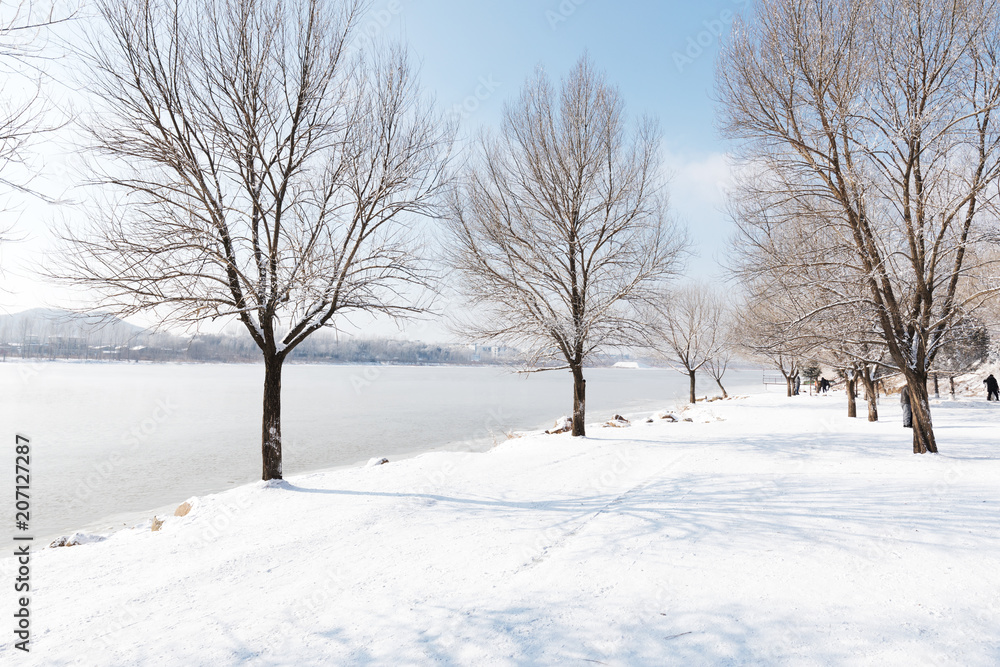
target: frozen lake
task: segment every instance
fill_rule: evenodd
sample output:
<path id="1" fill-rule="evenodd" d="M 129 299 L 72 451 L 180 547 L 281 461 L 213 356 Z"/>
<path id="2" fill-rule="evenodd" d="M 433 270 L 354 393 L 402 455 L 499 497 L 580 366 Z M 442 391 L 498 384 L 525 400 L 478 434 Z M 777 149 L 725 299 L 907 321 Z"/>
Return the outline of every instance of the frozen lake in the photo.
<path id="1" fill-rule="evenodd" d="M 32 532 L 39 540 L 84 527 L 104 529 L 150 515 L 150 509 L 174 506 L 190 496 L 214 492 L 260 479 L 260 430 L 263 366 L 247 364 L 132 364 L 46 362 L 26 363 L 0 363 L 0 418 L 2 437 L 13 446 L 15 432 L 31 437 Z M 558 371 L 521 376 L 501 368 L 286 365 L 283 376 L 284 475 L 360 463 L 381 455 L 392 459 L 434 449 L 487 449 L 508 431 L 547 428 L 557 417 L 571 413 L 572 386 L 568 372 Z M 588 422 L 607 419 L 616 412 L 627 414 L 667 408 L 687 395 L 687 377 L 670 370 L 591 369 L 587 371 Z M 730 394 L 761 390 L 761 371 L 731 371 L 724 380 Z M 718 393 L 708 376 L 699 379 L 698 395 Z M 13 447 L 4 448 L 13 468 Z"/>

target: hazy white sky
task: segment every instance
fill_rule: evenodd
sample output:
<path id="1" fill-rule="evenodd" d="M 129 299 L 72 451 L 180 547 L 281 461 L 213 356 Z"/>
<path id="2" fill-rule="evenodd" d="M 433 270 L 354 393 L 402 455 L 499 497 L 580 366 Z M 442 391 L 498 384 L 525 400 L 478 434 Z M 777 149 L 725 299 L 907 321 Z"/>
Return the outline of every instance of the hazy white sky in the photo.
<path id="1" fill-rule="evenodd" d="M 718 258 L 731 231 L 721 208 L 723 190 L 728 177 L 725 145 L 716 137 L 713 92 L 715 59 L 721 36 L 728 33 L 735 13 L 747 11 L 748 0 L 712 0 L 700 2 L 614 2 L 607 0 L 514 0 L 482 2 L 401 0 L 375 0 L 362 28 L 371 37 L 404 40 L 421 66 L 422 82 L 444 108 L 462 116 L 462 134 L 473 135 L 479 127 L 496 125 L 503 102 L 515 94 L 535 67 L 541 65 L 558 80 L 585 51 L 621 89 L 631 114 L 647 113 L 659 118 L 663 132 L 665 164 L 673 174 L 670 190 L 675 214 L 688 228 L 697 256 L 690 261 L 688 275 L 706 280 L 719 277 Z M 74 217 L 73 206 L 44 204 L 30 197 L 0 192 L 0 228 L 12 223 L 21 241 L 0 246 L 0 312 L 13 312 L 36 306 L 59 306 L 69 303 L 71 296 L 39 279 L 33 270 L 51 250 L 51 228 L 57 221 Z M 52 196 L 72 198 L 82 176 L 71 126 L 61 132 L 62 141 L 37 146 L 36 169 L 41 173 L 33 184 Z M 363 335 L 400 335 L 428 340 L 448 336 L 436 323 L 409 325 L 403 333 L 390 323 L 356 321 Z M 53 91 L 63 100 L 72 95 L 65 85 L 68 77 L 61 73 Z M 65 57 L 52 65 L 56 72 L 74 67 Z"/>

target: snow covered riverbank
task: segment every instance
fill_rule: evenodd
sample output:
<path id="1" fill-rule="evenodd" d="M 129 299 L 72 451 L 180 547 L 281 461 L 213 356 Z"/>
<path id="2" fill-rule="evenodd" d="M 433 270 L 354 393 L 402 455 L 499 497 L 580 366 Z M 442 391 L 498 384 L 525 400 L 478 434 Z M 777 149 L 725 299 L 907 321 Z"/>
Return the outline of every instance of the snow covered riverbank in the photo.
<path id="1" fill-rule="evenodd" d="M 592 664 L 802 664 L 995 665 L 1000 658 L 1000 406 L 979 401 L 937 401 L 933 407 L 941 455 L 914 456 L 894 402 L 886 401 L 878 424 L 846 418 L 842 395 L 787 398 L 774 393 L 700 405 L 687 413 L 694 422 L 634 419 L 630 428 L 590 428 L 588 439 L 540 435 L 507 440 L 487 453 L 431 453 L 389 464 L 297 476 L 277 485 L 253 484 L 195 500 L 190 515 L 167 518 L 160 531 L 124 530 L 97 544 L 41 550 L 32 557 L 32 652 L 15 651 L 9 631 L 0 646 L 3 664 L 65 665 Z M 0 561 L 5 582 L 13 579 L 13 558 Z"/>
<path id="2" fill-rule="evenodd" d="M 138 514 L 192 496 L 221 492 L 261 478 L 260 437 L 263 366 L 248 364 L 181 365 L 177 364 L 81 364 L 54 362 L 0 363 L 0 423 L 31 438 L 37 445 L 32 462 L 33 528 L 36 538 L 55 536 L 86 527 L 99 531 L 133 521 Z M 487 449 L 507 431 L 539 428 L 572 406 L 569 373 L 540 373 L 523 377 L 499 368 L 307 365 L 291 364 L 283 375 L 284 472 L 287 476 L 362 463 L 375 456 L 398 458 L 434 450 Z M 688 378 L 670 369 L 646 370 L 588 369 L 588 410 L 593 419 L 608 419 L 617 411 L 651 410 L 688 395 Z M 744 370 L 727 373 L 727 388 L 736 394 L 760 387 L 761 371 Z M 715 383 L 706 374 L 699 395 L 716 392 Z M 8 536 L 12 526 L 0 525 L 0 537 Z"/>

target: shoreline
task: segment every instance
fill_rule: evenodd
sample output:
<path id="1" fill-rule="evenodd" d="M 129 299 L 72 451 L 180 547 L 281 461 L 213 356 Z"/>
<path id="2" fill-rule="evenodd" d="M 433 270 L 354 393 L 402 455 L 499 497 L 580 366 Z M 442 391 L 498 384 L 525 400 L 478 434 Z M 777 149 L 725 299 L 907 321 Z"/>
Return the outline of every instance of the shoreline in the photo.
<path id="1" fill-rule="evenodd" d="M 230 486 L 208 490 L 183 498 L 177 498 L 148 508 L 115 512 L 70 528 L 48 533 L 35 539 L 47 546 L 51 541 L 77 533 L 110 535 L 146 523 L 153 517 L 172 516 L 175 508 L 192 497 L 204 497 L 259 483 L 260 479 L 247 481 Z M 491 434 L 451 440 L 385 456 L 392 462 L 409 460 L 425 454 L 454 452 L 465 453 L 484 453 L 508 439 L 502 431 Z M 681 409 L 688 404 L 681 399 L 677 399 L 671 404 L 652 408 L 653 401 L 645 400 L 646 406 L 609 411 L 603 416 L 609 418 L 614 414 L 622 414 L 631 419 L 636 415 L 648 416 L 660 411 Z M 347 463 L 297 470 L 289 477 L 364 468 L 372 458 L 379 458 L 382 454 Z M 534 428 L 514 429 L 518 437 L 533 436 L 541 434 L 549 424 L 538 424 Z M 748 392 L 748 396 L 765 395 L 783 395 L 784 389 L 762 387 L 754 392 Z M 934 403 L 951 403 L 952 399 L 945 393 L 939 399 L 931 398 Z M 599 418 L 588 425 L 588 430 L 600 427 L 604 418 Z M 955 401 L 976 400 L 974 395 L 960 396 Z M 864 413 L 864 400 L 859 396 L 859 414 Z M 839 388 L 830 396 L 840 396 L 844 391 Z M 703 397 L 695 406 L 705 405 Z M 744 396 L 731 395 L 730 401 Z"/>
<path id="2" fill-rule="evenodd" d="M 117 533 L 138 528 L 154 518 L 171 517 L 178 506 L 193 499 L 216 495 L 261 484 L 264 480 L 253 480 L 227 488 L 208 492 L 157 506 L 151 509 L 120 512 L 97 519 L 77 528 L 65 530 L 35 539 L 49 549 L 49 544 L 53 541 L 76 534 L 99 535 L 106 538 Z M 444 453 L 471 454 L 483 454 L 509 439 L 505 436 L 501 439 L 488 440 L 481 438 L 454 441 L 424 449 L 395 454 L 389 463 L 411 460 L 426 454 Z M 378 458 L 377 456 L 364 461 L 358 461 L 346 464 L 297 471 L 288 478 L 325 474 L 338 471 L 362 469 L 368 467 L 370 462 Z M 535 429 L 514 431 L 514 439 L 543 435 L 545 427 L 541 426 Z M 651 411 L 647 410 L 631 411 L 614 411 L 627 417 L 641 413 L 657 414 L 665 409 Z M 588 430 L 600 428 L 604 421 L 588 423 Z M 100 528 L 101 524 L 116 523 L 123 521 L 121 526 L 114 525 Z M 668 407 L 667 411 L 679 411 L 685 408 Z M 727 401 L 745 397 L 731 396 Z"/>

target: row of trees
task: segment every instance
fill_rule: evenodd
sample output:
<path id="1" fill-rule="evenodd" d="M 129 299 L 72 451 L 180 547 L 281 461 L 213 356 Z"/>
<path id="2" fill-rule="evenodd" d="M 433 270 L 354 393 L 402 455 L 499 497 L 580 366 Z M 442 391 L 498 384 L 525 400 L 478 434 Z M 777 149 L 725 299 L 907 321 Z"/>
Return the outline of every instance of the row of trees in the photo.
<path id="1" fill-rule="evenodd" d="M 456 129 L 422 92 L 405 50 L 360 42 L 356 34 L 364 4 L 356 0 L 250 0 L 236 4 L 211 0 L 99 2 L 80 49 L 82 86 L 95 105 L 81 120 L 98 158 L 91 178 L 99 188 L 87 210 L 87 223 L 62 229 L 63 246 L 48 274 L 97 296 L 97 307 L 125 316 L 149 310 L 167 322 L 194 326 L 208 319 L 236 319 L 263 356 L 262 477 L 281 478 L 281 374 L 283 362 L 314 333 L 360 311 L 404 318 L 429 308 L 424 295 L 440 281 L 428 259 L 438 250 L 471 314 L 460 326 L 471 338 L 528 351 L 530 371 L 567 369 L 573 380 L 573 435 L 585 435 L 587 361 L 609 347 L 642 346 L 663 350 L 691 380 L 704 367 L 721 383 L 732 345 L 727 304 L 705 287 L 666 291 L 681 269 L 687 239 L 670 215 L 654 120 L 629 121 L 621 94 L 585 57 L 556 85 L 540 69 L 504 109 L 498 129 L 481 133 L 460 165 L 452 157 Z M 823 348 L 851 359 L 862 378 L 890 362 L 906 376 L 915 405 L 914 451 L 935 451 L 924 382 L 933 361 L 990 290 L 977 283 L 990 260 L 977 247 L 981 221 L 994 204 L 1000 152 L 992 109 L 1000 94 L 993 7 L 984 0 L 891 3 L 872 0 L 768 0 L 753 25 L 740 23 L 718 67 L 724 126 L 743 160 L 731 205 L 741 228 L 738 273 L 751 299 L 737 328 L 761 337 L 759 352 L 797 359 L 776 340 L 837 340 Z M 430 223 L 442 222 L 447 236 L 439 249 L 423 247 Z M 826 336 L 823 321 L 839 328 Z"/>
<path id="2" fill-rule="evenodd" d="M 762 3 L 753 22 L 739 21 L 717 67 L 723 131 L 733 142 L 738 160 L 737 185 L 729 202 L 739 227 L 735 268 L 750 298 L 743 330 L 758 332 L 756 347 L 793 373 L 803 358 L 814 356 L 846 370 L 849 385 L 859 378 L 871 395 L 875 369 L 891 368 L 904 376 L 913 408 L 913 452 L 937 452 L 928 400 L 927 379 L 934 367 L 963 366 L 962 355 L 945 352 L 969 347 L 981 327 L 975 313 L 996 291 L 997 252 L 987 244 L 994 232 L 1000 172 L 1000 11 L 992 0 L 768 0 Z"/>
<path id="3" fill-rule="evenodd" d="M 666 283 L 679 272 L 686 237 L 670 217 L 659 155 L 659 131 L 653 119 L 628 120 L 619 91 L 584 58 L 557 86 L 540 69 L 506 108 L 498 131 L 483 133 L 461 166 L 451 157 L 456 129 L 421 91 L 405 49 L 360 42 L 357 32 L 364 6 L 359 0 L 251 0 L 234 4 L 212 0 L 97 2 L 96 19 L 85 24 L 79 42 L 80 86 L 94 106 L 78 120 L 93 148 L 92 193 L 84 222 L 61 229 L 62 247 L 47 270 L 49 277 L 87 290 L 99 308 L 122 317 L 150 311 L 167 323 L 191 326 L 218 318 L 238 320 L 263 356 L 262 478 L 281 478 L 281 371 L 284 360 L 316 332 L 355 312 L 405 317 L 427 310 L 426 293 L 440 281 L 428 259 L 440 253 L 474 318 L 462 328 L 473 339 L 527 350 L 530 370 L 569 369 L 573 379 L 573 434 L 585 434 L 585 363 L 602 349 L 643 343 L 650 335 L 642 315 L 660 306 Z M 429 222 L 442 221 L 448 236 L 441 248 L 424 248 Z"/>

